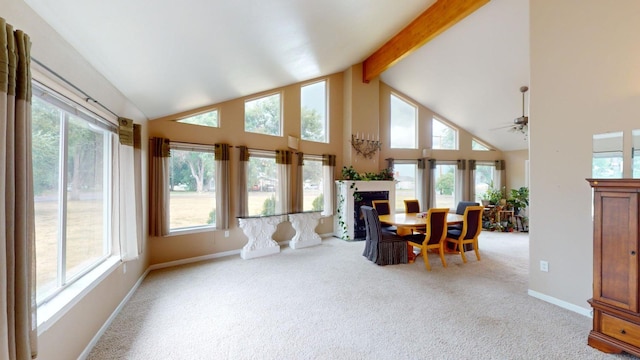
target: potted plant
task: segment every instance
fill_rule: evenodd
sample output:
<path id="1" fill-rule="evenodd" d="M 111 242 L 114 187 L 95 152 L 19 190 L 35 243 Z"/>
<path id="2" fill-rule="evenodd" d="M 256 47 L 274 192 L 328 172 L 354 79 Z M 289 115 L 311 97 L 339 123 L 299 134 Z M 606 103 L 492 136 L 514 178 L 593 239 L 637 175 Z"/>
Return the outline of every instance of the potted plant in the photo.
<path id="1" fill-rule="evenodd" d="M 527 207 L 529 203 L 529 191 L 528 187 L 521 187 L 518 189 L 511 189 L 510 197 L 507 201 L 513 208 L 516 215 L 520 212 L 519 211 Z"/>

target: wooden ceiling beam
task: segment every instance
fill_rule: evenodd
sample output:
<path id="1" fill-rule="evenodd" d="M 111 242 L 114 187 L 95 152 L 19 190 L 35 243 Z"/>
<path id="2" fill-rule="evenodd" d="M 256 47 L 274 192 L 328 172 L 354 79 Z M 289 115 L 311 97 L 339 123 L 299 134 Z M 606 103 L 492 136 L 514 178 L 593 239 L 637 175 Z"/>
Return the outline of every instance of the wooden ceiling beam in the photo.
<path id="1" fill-rule="evenodd" d="M 393 65 L 467 16 L 491 0 L 438 0 L 407 26 L 371 55 L 363 63 L 363 81 L 367 83 Z"/>

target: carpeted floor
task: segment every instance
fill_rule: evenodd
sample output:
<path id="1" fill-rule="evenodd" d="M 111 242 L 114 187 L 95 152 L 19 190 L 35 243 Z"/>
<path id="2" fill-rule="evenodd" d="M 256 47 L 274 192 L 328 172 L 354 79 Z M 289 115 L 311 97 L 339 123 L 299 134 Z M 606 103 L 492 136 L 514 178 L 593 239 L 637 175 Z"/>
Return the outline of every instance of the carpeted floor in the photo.
<path id="1" fill-rule="evenodd" d="M 91 352 L 89 359 L 437 359 L 628 359 L 629 355 L 607 355 L 587 346 L 587 336 L 591 326 L 591 319 L 528 296 L 528 234 L 483 232 L 480 237 L 481 261 L 477 261 L 472 252 L 468 253 L 469 263 L 463 264 L 459 255 L 447 255 L 448 267 L 443 268 L 436 254 L 429 255 L 433 271 L 427 272 L 420 257 L 412 264 L 379 267 L 361 256 L 365 242 L 349 242 L 328 237 L 317 247 L 294 250 L 284 246 L 280 254 L 249 260 L 232 257 L 154 271 L 149 274 L 138 290 Z"/>

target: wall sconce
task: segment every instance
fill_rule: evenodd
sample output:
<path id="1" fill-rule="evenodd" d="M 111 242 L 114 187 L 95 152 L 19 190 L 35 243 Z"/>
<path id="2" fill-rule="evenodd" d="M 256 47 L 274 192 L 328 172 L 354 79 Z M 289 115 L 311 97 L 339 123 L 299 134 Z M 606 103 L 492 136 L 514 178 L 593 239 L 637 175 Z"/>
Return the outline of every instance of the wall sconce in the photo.
<path id="1" fill-rule="evenodd" d="M 375 153 L 381 149 L 381 141 L 377 140 L 370 139 L 371 135 L 367 135 L 367 139 L 365 139 L 363 133 L 361 138 L 359 133 L 351 135 L 351 143 L 353 148 L 357 154 L 367 159 L 371 159 L 375 154 Z"/>

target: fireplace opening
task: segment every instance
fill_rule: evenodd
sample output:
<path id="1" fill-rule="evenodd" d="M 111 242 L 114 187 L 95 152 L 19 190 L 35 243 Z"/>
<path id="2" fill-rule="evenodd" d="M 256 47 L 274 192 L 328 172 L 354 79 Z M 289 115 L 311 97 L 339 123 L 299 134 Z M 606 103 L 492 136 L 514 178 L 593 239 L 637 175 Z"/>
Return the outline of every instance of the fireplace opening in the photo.
<path id="1" fill-rule="evenodd" d="M 362 214 L 359 208 L 364 205 L 368 206 L 372 206 L 372 200 L 389 200 L 389 191 L 363 191 L 361 192 L 354 192 L 354 240 L 364 240 L 366 237 L 366 228 L 364 219 Z"/>

